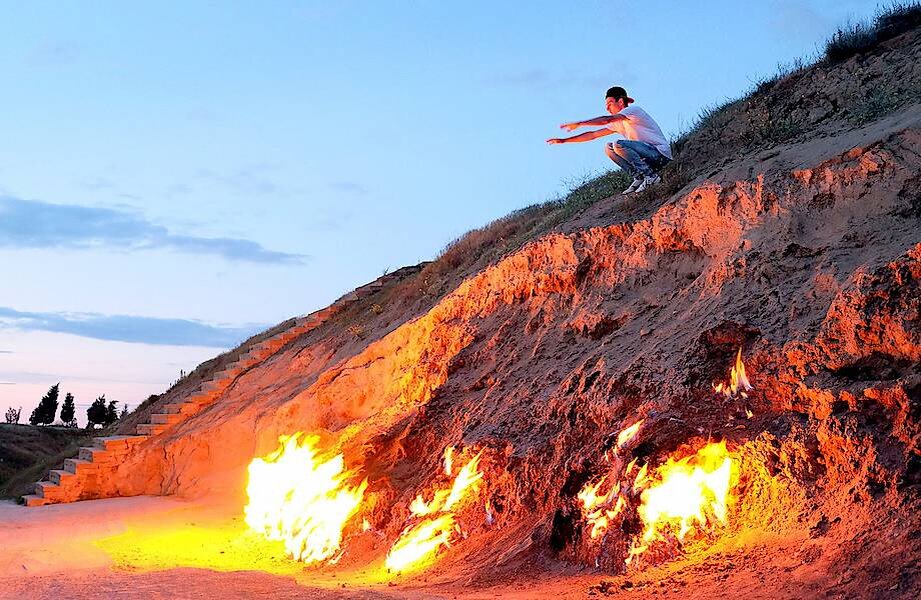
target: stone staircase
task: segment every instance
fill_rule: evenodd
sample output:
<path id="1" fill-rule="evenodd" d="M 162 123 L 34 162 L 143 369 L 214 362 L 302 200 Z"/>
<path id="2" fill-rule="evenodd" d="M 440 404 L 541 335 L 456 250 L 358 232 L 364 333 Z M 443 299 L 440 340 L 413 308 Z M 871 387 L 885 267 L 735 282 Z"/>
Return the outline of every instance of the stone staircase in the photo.
<path id="1" fill-rule="evenodd" d="M 35 484 L 35 493 L 22 497 L 26 506 L 41 506 L 46 504 L 70 502 L 95 497 L 102 478 L 129 454 L 135 445 L 143 441 L 147 436 L 113 436 L 96 438 L 93 446 L 80 448 L 77 458 L 69 458 L 64 461 L 63 469 L 52 470 L 49 474 L 49 481 L 40 481 Z"/>
<path id="2" fill-rule="evenodd" d="M 151 437 L 160 435 L 199 412 L 217 400 L 241 374 L 270 357 L 293 340 L 318 326 L 343 309 L 376 293 L 389 283 L 403 279 L 418 272 L 424 264 L 399 269 L 345 295 L 328 307 L 296 320 L 294 325 L 275 335 L 251 346 L 232 363 L 214 374 L 211 379 L 203 381 L 198 389 L 183 398 L 164 405 L 159 413 L 151 414 L 149 422 L 137 426 L 137 435 L 94 438 L 93 446 L 80 448 L 77 457 L 65 459 L 63 468 L 50 471 L 49 480 L 36 482 L 34 494 L 22 496 L 26 506 L 38 506 L 111 496 L 112 485 L 107 479 L 135 447 Z"/>

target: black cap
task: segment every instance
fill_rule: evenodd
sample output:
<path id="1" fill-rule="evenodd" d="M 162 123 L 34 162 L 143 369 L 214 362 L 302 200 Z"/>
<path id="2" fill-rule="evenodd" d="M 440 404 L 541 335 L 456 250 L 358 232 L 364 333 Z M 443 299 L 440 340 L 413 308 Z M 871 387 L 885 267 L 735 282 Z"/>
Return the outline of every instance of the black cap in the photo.
<path id="1" fill-rule="evenodd" d="M 634 98 L 630 98 L 627 94 L 626 90 L 622 87 L 618 86 L 615 86 L 608 89 L 606 93 L 606 98 L 621 99 L 625 99 L 626 103 L 629 104 L 635 102 Z"/>

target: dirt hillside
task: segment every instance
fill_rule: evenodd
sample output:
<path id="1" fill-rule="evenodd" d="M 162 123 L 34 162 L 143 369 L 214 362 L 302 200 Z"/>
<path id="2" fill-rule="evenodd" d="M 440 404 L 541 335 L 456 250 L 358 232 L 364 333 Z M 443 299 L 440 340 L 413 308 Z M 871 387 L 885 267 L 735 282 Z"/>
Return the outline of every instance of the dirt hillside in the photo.
<path id="1" fill-rule="evenodd" d="M 441 553 L 425 584 L 481 589 L 534 579 L 559 598 L 564 590 L 601 595 L 710 597 L 729 593 L 743 597 L 921 597 L 921 314 L 921 103 L 921 32 L 915 30 L 839 64 L 817 66 L 771 84 L 767 90 L 720 113 L 718 122 L 684 140 L 679 156 L 689 157 L 674 189 L 593 204 L 532 241 L 484 264 L 473 263 L 434 282 L 432 267 L 354 304 L 238 375 L 217 402 L 144 444 L 118 469 L 120 494 L 174 494 L 188 498 L 245 504 L 246 465 L 276 448 L 279 434 L 315 433 L 369 483 L 362 513 L 369 531 L 352 531 L 337 569 L 347 572 L 381 559 L 408 521 L 412 499 L 431 490 L 449 445 L 465 460 L 479 453 L 483 479 L 478 498 L 456 514 L 463 536 Z M 687 458 L 710 442 L 724 442 L 734 460 L 732 498 L 724 522 L 682 542 L 659 543 L 640 554 L 642 496 L 629 490 L 638 468 L 653 472 L 671 459 Z M 595 538 L 578 494 L 602 476 L 622 481 L 624 502 L 603 534 Z M 753 388 L 745 395 L 717 393 L 712 385 L 726 380 L 739 350 Z M 185 393 L 176 388 L 145 409 L 155 411 Z M 635 436 L 621 444 L 617 435 L 641 420 Z M 885 102 L 870 91 L 882 89 L 892 94 Z"/>

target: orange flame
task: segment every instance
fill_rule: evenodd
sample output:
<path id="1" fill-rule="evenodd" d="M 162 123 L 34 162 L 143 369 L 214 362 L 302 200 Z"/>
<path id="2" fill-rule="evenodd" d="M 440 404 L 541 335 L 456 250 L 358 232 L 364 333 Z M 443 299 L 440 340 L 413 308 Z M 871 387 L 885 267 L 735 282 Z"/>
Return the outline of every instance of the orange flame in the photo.
<path id="1" fill-rule="evenodd" d="M 444 469 L 445 473 L 449 478 L 452 474 L 452 463 L 454 448 L 453 446 L 449 446 L 445 448 L 444 455 Z"/>
<path id="2" fill-rule="evenodd" d="M 596 539 L 604 534 L 613 520 L 625 508 L 625 500 L 618 492 L 618 487 L 615 482 L 607 492 L 599 494 L 599 490 L 605 483 L 609 476 L 605 476 L 593 484 L 586 484 L 576 497 L 582 504 L 582 511 L 587 523 L 591 526 L 590 537 Z"/>
<path id="3" fill-rule="evenodd" d="M 244 510 L 246 522 L 250 528 L 271 540 L 283 540 L 287 552 L 294 559 L 309 563 L 333 559 L 339 551 L 344 528 L 349 520 L 357 513 L 367 485 L 366 479 L 355 488 L 344 483 L 353 476 L 352 472 L 344 471 L 344 460 L 341 454 L 334 456 L 321 454 L 317 448 L 319 437 L 313 435 L 302 438 L 302 431 L 290 436 L 280 436 L 278 449 L 264 457 L 253 459 L 248 468 L 249 479 L 247 486 L 248 503 Z"/>
<path id="4" fill-rule="evenodd" d="M 385 561 L 385 566 L 391 570 L 401 572 L 427 565 L 434 557 L 440 547 L 449 544 L 456 527 L 453 513 L 446 513 L 434 518 L 430 518 L 403 532 L 401 536 L 389 551 Z"/>
<path id="5" fill-rule="evenodd" d="M 734 366 L 732 367 L 730 375 L 730 380 L 728 384 L 720 383 L 712 386 L 717 393 L 721 393 L 728 398 L 734 397 L 738 393 L 742 398 L 747 398 L 747 392 L 754 388 L 746 376 L 745 367 L 741 359 L 741 346 L 737 354 Z"/>
<path id="6" fill-rule="evenodd" d="M 628 561 L 645 551 L 651 542 L 667 539 L 670 534 L 682 541 L 695 527 L 703 527 L 714 522 L 725 523 L 727 518 L 727 508 L 735 466 L 724 442 L 709 444 L 693 455 L 679 460 L 671 459 L 657 469 L 649 479 L 650 483 L 642 493 L 638 513 L 645 526 L 640 542 L 631 549 Z"/>
<path id="7" fill-rule="evenodd" d="M 644 418 L 621 431 L 618 435 L 617 440 L 617 447 L 621 448 L 636 436 L 640 428 L 644 422 Z"/>
<path id="8" fill-rule="evenodd" d="M 441 547 L 449 545 L 455 532 L 458 528 L 452 510 L 477 491 L 483 476 L 478 467 L 481 455 L 479 452 L 459 471 L 450 488 L 435 491 L 432 500 L 426 504 L 421 493 L 413 501 L 410 506 L 411 513 L 416 517 L 432 516 L 404 530 L 399 538 L 389 550 L 384 566 L 393 571 L 403 572 L 417 569 L 430 564 Z M 451 471 L 447 467 L 448 457 L 452 454 L 445 450 L 446 472 Z"/>

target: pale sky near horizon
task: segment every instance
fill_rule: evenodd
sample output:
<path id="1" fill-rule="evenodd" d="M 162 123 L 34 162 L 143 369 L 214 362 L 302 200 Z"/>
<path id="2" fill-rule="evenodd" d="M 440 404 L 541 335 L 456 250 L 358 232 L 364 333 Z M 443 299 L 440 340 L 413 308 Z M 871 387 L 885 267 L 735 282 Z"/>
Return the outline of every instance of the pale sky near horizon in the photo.
<path id="1" fill-rule="evenodd" d="M 289 2 L 0 2 L 0 67 L 4 76 L 0 155 L 0 409 L 22 406 L 22 423 L 51 384 L 76 394 L 82 423 L 86 406 L 99 394 L 135 406 L 148 395 L 162 391 L 178 376 L 265 326 L 317 309 L 387 270 L 433 258 L 451 239 L 513 210 L 560 195 L 572 180 L 612 168 L 599 143 L 546 146 L 563 121 L 602 115 L 604 90 L 622 84 L 670 135 L 680 132 L 704 106 L 740 94 L 782 62 L 813 54 L 838 24 L 872 15 L 878 3 L 852 0 L 780 0 L 760 2 Z"/>

